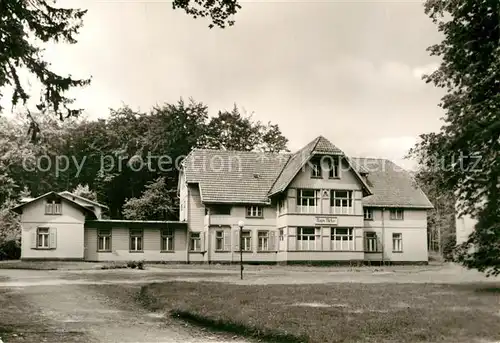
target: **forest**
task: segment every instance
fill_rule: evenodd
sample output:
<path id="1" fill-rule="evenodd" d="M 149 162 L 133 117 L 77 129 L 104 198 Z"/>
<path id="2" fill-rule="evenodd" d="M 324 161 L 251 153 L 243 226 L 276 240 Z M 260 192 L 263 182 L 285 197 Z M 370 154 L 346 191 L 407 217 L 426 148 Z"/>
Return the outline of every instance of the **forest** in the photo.
<path id="1" fill-rule="evenodd" d="M 107 205 L 109 209 L 108 216 L 115 219 L 125 219 L 173 220 L 178 219 L 178 204 L 176 192 L 180 161 L 194 148 L 201 148 L 277 152 L 287 151 L 287 141 L 278 125 L 254 120 L 253 115 L 241 113 L 236 104 L 232 110 L 221 110 L 214 116 L 209 116 L 209 108 L 201 102 L 180 100 L 176 103 L 159 105 L 146 112 L 137 112 L 126 106 L 110 111 L 106 119 L 70 118 L 61 121 L 56 116 L 19 114 L 13 118 L 0 117 L 0 243 L 18 236 L 19 224 L 16 217 L 9 209 L 23 198 L 39 196 L 47 192 L 68 190 Z"/>

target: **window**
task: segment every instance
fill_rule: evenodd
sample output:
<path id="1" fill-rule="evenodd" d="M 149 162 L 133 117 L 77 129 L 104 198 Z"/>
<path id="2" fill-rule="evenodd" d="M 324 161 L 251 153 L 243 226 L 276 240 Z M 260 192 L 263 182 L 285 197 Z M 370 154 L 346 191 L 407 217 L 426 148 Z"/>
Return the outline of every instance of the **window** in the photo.
<path id="1" fill-rule="evenodd" d="M 135 252 L 142 252 L 143 250 L 143 230 L 130 230 L 130 251 Z"/>
<path id="2" fill-rule="evenodd" d="M 404 218 L 404 213 L 403 209 L 391 209 L 390 212 L 390 219 L 393 220 L 403 220 Z"/>
<path id="3" fill-rule="evenodd" d="M 111 233 L 112 233 L 110 229 L 106 229 L 108 230 L 98 230 L 98 251 L 111 251 Z"/>
<path id="4" fill-rule="evenodd" d="M 201 251 L 201 240 L 200 233 L 198 232 L 191 232 L 190 235 L 190 250 L 193 251 Z"/>
<path id="5" fill-rule="evenodd" d="M 243 231 L 242 234 L 241 242 L 243 249 L 241 250 L 246 251 L 252 251 L 251 238 L 251 231 Z"/>
<path id="6" fill-rule="evenodd" d="M 354 250 L 353 228 L 331 228 L 331 232 L 332 250 L 344 250 L 342 251 L 350 250 Z"/>
<path id="7" fill-rule="evenodd" d="M 231 213 L 231 206 L 229 205 L 214 205 L 210 207 L 210 214 L 221 215 L 230 215 Z"/>
<path id="8" fill-rule="evenodd" d="M 322 178 L 322 170 L 321 161 L 319 160 L 311 160 L 310 164 L 311 166 L 311 177 L 314 178 Z"/>
<path id="9" fill-rule="evenodd" d="M 364 208 L 364 220 L 373 220 L 373 209 L 371 208 Z"/>
<path id="10" fill-rule="evenodd" d="M 161 251 L 173 251 L 174 249 L 174 232 L 173 228 L 166 228 L 168 229 L 163 229 L 161 232 Z"/>
<path id="11" fill-rule="evenodd" d="M 246 216 L 249 217 L 255 217 L 262 218 L 263 216 L 263 208 L 260 206 L 248 206 L 246 209 Z"/>
<path id="12" fill-rule="evenodd" d="M 393 252 L 402 252 L 402 234 L 400 233 L 393 233 L 392 236 L 393 248 Z"/>
<path id="13" fill-rule="evenodd" d="M 332 190 L 331 193 L 330 204 L 333 209 L 334 214 L 353 214 L 353 206 L 352 191 Z"/>
<path id="14" fill-rule="evenodd" d="M 269 249 L 269 232 L 267 231 L 258 231 L 258 250 L 261 251 L 268 251 Z"/>
<path id="15" fill-rule="evenodd" d="M 328 164 L 329 178 L 339 178 L 340 176 L 340 162 L 339 158 L 333 157 L 335 158 L 329 158 L 328 160 Z"/>
<path id="16" fill-rule="evenodd" d="M 280 241 L 284 241 L 284 231 L 283 229 L 279 229 L 279 239 Z"/>
<path id="17" fill-rule="evenodd" d="M 297 192 L 298 192 L 297 197 L 297 202 L 298 208 L 301 213 L 316 213 L 316 207 L 318 203 L 318 190 L 310 189 L 298 189 Z"/>
<path id="18" fill-rule="evenodd" d="M 309 227 L 311 228 L 298 228 L 297 241 L 297 246 L 298 250 L 316 250 L 316 242 L 320 242 L 320 228 Z"/>
<path id="19" fill-rule="evenodd" d="M 278 204 L 278 214 L 284 214 L 286 209 L 286 199 L 279 199 Z"/>
<path id="20" fill-rule="evenodd" d="M 49 248 L 49 228 L 38 228 L 37 231 L 37 248 Z"/>
<path id="21" fill-rule="evenodd" d="M 377 246 L 377 234 L 374 232 L 366 232 L 365 235 L 365 251 L 370 252 L 376 252 L 378 251 Z"/>
<path id="22" fill-rule="evenodd" d="M 217 230 L 216 233 L 216 243 L 215 250 L 218 251 L 223 251 L 225 246 L 224 233 L 224 231 L 222 230 Z"/>
<path id="23" fill-rule="evenodd" d="M 45 214 L 50 215 L 58 215 L 62 214 L 62 206 L 61 199 L 48 199 L 45 206 Z"/>

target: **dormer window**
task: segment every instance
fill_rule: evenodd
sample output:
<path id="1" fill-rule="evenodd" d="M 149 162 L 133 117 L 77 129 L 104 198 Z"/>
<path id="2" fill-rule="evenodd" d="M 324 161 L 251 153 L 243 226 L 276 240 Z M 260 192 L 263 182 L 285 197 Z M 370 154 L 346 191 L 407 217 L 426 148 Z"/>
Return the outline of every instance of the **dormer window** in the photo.
<path id="1" fill-rule="evenodd" d="M 314 160 L 312 161 L 311 162 L 311 177 L 314 178 L 321 178 L 322 176 L 321 160 Z"/>
<path id="2" fill-rule="evenodd" d="M 45 205 L 45 214 L 48 215 L 61 215 L 62 213 L 62 204 L 61 199 L 48 199 Z"/>
<path id="3" fill-rule="evenodd" d="M 329 178 L 340 178 L 340 159 L 336 157 L 333 157 L 328 159 L 328 164 Z"/>

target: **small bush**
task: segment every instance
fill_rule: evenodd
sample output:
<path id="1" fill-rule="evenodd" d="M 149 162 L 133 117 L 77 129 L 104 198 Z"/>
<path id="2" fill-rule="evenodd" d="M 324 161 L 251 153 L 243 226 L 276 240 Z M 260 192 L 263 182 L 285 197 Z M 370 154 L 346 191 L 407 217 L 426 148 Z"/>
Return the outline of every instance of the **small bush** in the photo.
<path id="1" fill-rule="evenodd" d="M 0 260 L 15 260 L 20 259 L 21 255 L 21 247 L 19 242 L 15 240 L 7 240 L 9 241 L 2 242 L 0 245 Z"/>
<path id="2" fill-rule="evenodd" d="M 144 270 L 145 269 L 144 262 L 145 261 L 139 261 L 137 264 L 137 268 L 141 270 Z"/>

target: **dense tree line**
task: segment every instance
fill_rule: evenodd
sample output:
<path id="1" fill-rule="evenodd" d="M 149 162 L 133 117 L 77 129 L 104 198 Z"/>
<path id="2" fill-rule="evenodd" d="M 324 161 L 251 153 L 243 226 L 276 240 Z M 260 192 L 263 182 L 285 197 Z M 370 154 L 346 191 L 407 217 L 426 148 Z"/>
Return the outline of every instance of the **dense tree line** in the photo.
<path id="1" fill-rule="evenodd" d="M 12 216 L 6 209 L 27 195 L 35 197 L 50 191 L 70 190 L 80 195 L 104 203 L 110 207 L 109 216 L 115 218 L 148 219 L 177 219 L 177 202 L 176 191 L 180 161 L 194 148 L 212 148 L 233 150 L 286 151 L 288 142 L 277 125 L 262 123 L 242 114 L 236 106 L 230 111 L 221 111 L 215 116 L 209 118 L 207 105 L 192 100 L 186 102 L 181 100 L 176 103 L 156 107 L 147 112 L 136 112 L 128 107 L 112 110 L 108 118 L 104 120 L 69 119 L 62 122 L 50 116 L 32 114 L 40 130 L 35 142 L 28 134 L 32 119 L 21 115 L 12 121 L 0 116 L 0 202 L 3 214 Z M 2 222 L 15 226 L 10 217 Z M 11 230 L 5 226 L 3 232 Z"/>
<path id="2" fill-rule="evenodd" d="M 425 76 L 425 80 L 446 91 L 440 104 L 445 113 L 443 125 L 440 131 L 421 135 L 421 140 L 410 153 L 416 157 L 421 168 L 421 177 L 434 187 L 440 194 L 453 194 L 460 215 L 469 215 L 477 219 L 477 224 L 468 241 L 455 250 L 456 260 L 469 268 L 473 268 L 491 275 L 500 275 L 500 92 L 500 2 L 496 0 L 468 0 L 464 1 L 426 0 L 425 11 L 436 24 L 444 39 L 429 48 L 431 55 L 439 56 L 442 61 L 438 70 L 429 75 Z"/>

